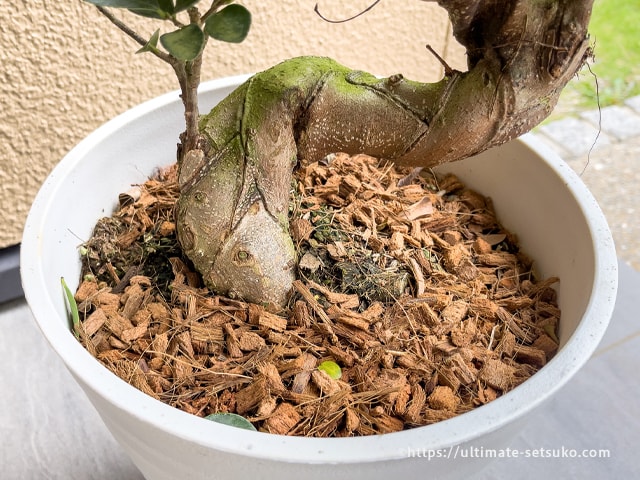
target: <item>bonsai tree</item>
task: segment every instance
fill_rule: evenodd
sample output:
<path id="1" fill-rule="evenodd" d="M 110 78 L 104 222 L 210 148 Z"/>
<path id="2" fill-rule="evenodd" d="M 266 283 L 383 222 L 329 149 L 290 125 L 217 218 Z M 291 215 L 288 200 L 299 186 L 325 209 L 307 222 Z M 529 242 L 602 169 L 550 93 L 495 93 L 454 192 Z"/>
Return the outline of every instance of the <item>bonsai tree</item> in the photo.
<path id="1" fill-rule="evenodd" d="M 197 97 L 203 51 L 209 38 L 240 43 L 248 33 L 252 17 L 246 8 L 225 0 L 213 0 L 206 10 L 199 8 L 200 0 L 87 0 L 148 52 L 171 65 L 177 76 L 185 109 L 185 129 L 178 148 L 180 197 L 175 211 L 178 238 L 184 251 L 212 291 L 253 302 L 284 305 L 296 275 L 296 253 L 287 229 L 291 176 L 298 159 L 318 160 L 333 152 L 365 153 L 408 166 L 429 167 L 471 156 L 524 134 L 544 119 L 554 108 L 561 90 L 591 54 L 587 30 L 593 0 L 438 0 L 449 14 L 455 38 L 466 48 L 469 70 L 460 73 L 444 64 L 445 78 L 434 84 L 417 83 L 397 75 L 382 79 L 347 68 L 327 58 L 305 57 L 291 59 L 253 76 L 206 115 L 199 115 Z M 177 29 L 161 36 L 158 30 L 148 39 L 141 37 L 104 7 L 125 8 L 137 14 L 168 22 Z"/>

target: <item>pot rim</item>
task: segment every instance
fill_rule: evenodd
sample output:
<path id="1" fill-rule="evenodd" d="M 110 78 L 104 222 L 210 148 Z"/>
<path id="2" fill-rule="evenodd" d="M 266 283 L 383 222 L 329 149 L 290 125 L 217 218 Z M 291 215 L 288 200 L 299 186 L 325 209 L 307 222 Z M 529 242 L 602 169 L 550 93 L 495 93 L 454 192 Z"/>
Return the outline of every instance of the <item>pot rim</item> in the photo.
<path id="1" fill-rule="evenodd" d="M 105 398 L 111 404 L 140 420 L 197 445 L 239 455 L 295 463 L 337 463 L 370 462 L 406 458 L 408 449 L 423 450 L 448 449 L 499 429 L 538 406 L 559 389 L 587 362 L 603 335 L 613 311 L 617 286 L 617 259 L 608 225 L 595 199 L 576 174 L 547 146 L 529 133 L 517 140 L 533 151 L 560 177 L 577 201 L 591 229 L 595 261 L 595 271 L 591 294 L 584 316 L 569 340 L 543 369 L 518 387 L 488 404 L 448 420 L 399 432 L 373 436 L 344 438 L 317 438 L 293 437 L 248 431 L 206 421 L 167 405 L 146 395 L 110 372 L 85 350 L 59 319 L 51 320 L 51 312 L 55 311 L 54 298 L 59 302 L 60 296 L 47 292 L 59 287 L 46 285 L 38 254 L 41 249 L 41 225 L 49 210 L 49 198 L 56 192 L 65 176 L 76 167 L 92 144 L 105 138 L 142 115 L 178 100 L 178 92 L 174 91 L 143 103 L 116 117 L 94 131 L 69 152 L 53 170 L 38 193 L 29 213 L 22 240 L 21 255 L 21 275 L 25 296 L 41 331 L 75 377 L 81 379 L 84 387 Z M 237 86 L 250 76 L 242 75 L 203 82 L 201 92 Z"/>

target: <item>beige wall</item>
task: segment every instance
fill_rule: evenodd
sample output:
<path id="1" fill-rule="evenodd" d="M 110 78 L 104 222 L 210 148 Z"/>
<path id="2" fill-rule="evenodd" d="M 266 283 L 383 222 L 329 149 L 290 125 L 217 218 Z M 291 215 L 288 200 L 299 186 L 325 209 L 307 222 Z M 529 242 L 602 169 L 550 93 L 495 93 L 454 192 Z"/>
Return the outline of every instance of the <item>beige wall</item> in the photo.
<path id="1" fill-rule="evenodd" d="M 0 5 L 0 58 L 2 66 L 0 70 L 0 248 L 19 243 L 24 222 L 31 202 L 44 178 L 68 150 L 100 124 L 140 102 L 177 88 L 172 71 L 149 54 L 133 55 L 136 45 L 109 24 L 93 7 L 78 0 L 1 0 Z M 203 79 L 262 70 L 286 58 L 301 55 L 328 55 L 351 67 L 385 75 L 401 72 L 416 80 L 433 81 L 440 78 L 443 69 L 423 47 L 428 42 L 454 66 L 464 67 L 463 51 L 448 37 L 448 21 L 443 11 L 433 4 L 414 0 L 395 0 L 383 2 L 366 15 L 348 23 L 336 25 L 323 22 L 313 11 L 316 0 L 245 0 L 241 2 L 253 12 L 253 28 L 246 42 L 235 47 L 213 42 L 209 44 Z M 372 0 L 318 0 L 324 14 L 333 18 L 344 18 L 368 6 Z M 141 32 L 150 35 L 156 27 L 153 22 L 138 22 Z"/>

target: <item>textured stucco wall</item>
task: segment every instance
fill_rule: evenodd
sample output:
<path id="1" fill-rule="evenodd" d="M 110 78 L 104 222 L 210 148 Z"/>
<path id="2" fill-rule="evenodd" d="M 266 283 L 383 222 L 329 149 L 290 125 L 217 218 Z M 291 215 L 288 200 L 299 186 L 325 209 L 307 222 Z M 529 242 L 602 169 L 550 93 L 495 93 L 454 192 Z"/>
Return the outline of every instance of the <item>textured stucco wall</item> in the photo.
<path id="1" fill-rule="evenodd" d="M 19 243 L 24 222 L 31 202 L 44 178 L 68 150 L 95 128 L 114 116 L 143 101 L 177 88 L 173 74 L 168 67 L 149 55 L 132 55 L 137 46 L 117 30 L 92 7 L 79 0 L 1 0 L 0 5 L 0 109 L 0 248 Z M 212 41 L 208 48 L 203 80 L 229 75 L 262 70 L 286 58 L 301 55 L 328 55 L 349 66 L 384 75 L 400 72 L 416 80 L 433 81 L 440 78 L 443 69 L 424 47 L 428 42 L 454 66 L 464 69 L 464 57 L 459 46 L 449 38 L 446 14 L 436 5 L 416 0 L 395 0 L 383 2 L 367 14 L 351 22 L 336 25 L 323 22 L 312 10 L 317 0 L 242 1 L 253 13 L 253 28 L 246 42 L 234 47 Z M 322 12 L 332 18 L 344 18 L 367 7 L 372 0 L 319 0 Z M 156 24 L 128 16 L 147 37 L 155 30 Z"/>

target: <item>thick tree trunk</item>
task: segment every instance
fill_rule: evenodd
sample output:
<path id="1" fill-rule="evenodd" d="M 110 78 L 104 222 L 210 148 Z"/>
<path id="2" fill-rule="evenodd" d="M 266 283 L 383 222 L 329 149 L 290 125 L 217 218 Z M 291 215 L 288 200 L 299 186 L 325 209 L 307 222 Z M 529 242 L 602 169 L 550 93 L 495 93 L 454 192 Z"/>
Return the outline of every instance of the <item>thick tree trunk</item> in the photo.
<path id="1" fill-rule="evenodd" d="M 563 87 L 590 55 L 586 31 L 593 0 L 439 0 L 439 4 L 449 11 L 455 37 L 467 50 L 469 70 L 465 72 L 450 71 L 438 84 L 423 84 L 404 79 L 400 74 L 381 80 L 366 73 L 350 70 L 327 58 L 305 57 L 289 60 L 253 77 L 200 120 L 201 147 L 185 153 L 180 172 L 181 195 L 176 212 L 179 240 L 210 288 L 220 293 L 234 295 L 253 302 L 283 305 L 295 276 L 295 250 L 288 233 L 288 210 L 291 173 L 298 158 L 317 160 L 332 152 L 366 153 L 406 165 L 428 167 L 468 157 L 527 132 L 550 114 Z"/>

